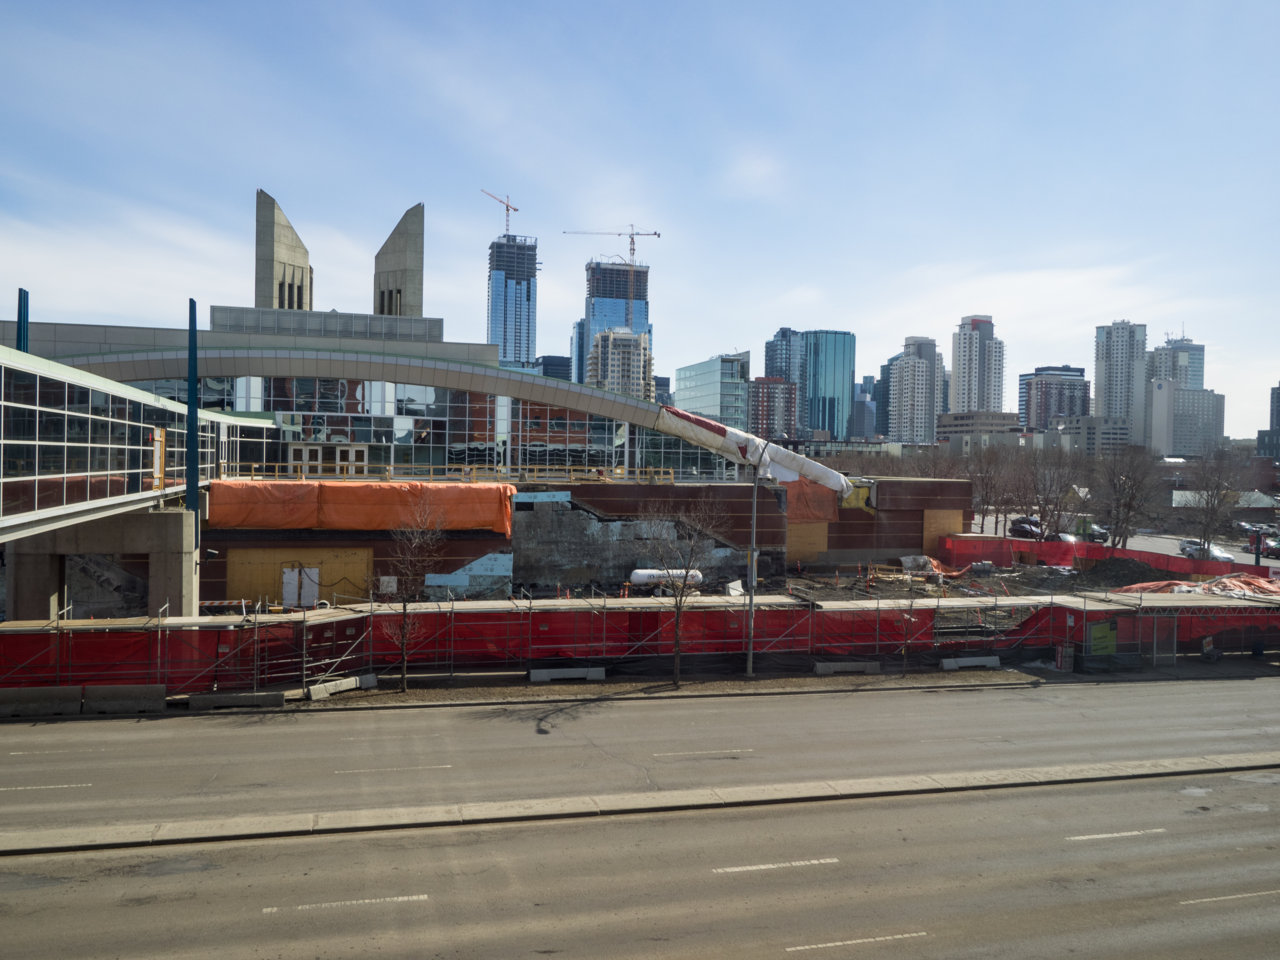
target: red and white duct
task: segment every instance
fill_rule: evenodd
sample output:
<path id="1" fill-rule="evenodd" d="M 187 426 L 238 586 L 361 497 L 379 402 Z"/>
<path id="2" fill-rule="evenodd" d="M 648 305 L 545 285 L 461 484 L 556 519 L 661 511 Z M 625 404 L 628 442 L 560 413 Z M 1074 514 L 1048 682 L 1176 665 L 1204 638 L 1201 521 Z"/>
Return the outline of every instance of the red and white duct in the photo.
<path id="1" fill-rule="evenodd" d="M 718 454 L 733 462 L 758 468 L 760 476 L 772 478 L 780 482 L 790 482 L 802 477 L 836 491 L 841 501 L 853 491 L 853 483 L 842 474 L 802 455 L 770 443 L 755 436 L 708 419 L 670 406 L 662 406 L 658 416 L 656 429 Z"/>

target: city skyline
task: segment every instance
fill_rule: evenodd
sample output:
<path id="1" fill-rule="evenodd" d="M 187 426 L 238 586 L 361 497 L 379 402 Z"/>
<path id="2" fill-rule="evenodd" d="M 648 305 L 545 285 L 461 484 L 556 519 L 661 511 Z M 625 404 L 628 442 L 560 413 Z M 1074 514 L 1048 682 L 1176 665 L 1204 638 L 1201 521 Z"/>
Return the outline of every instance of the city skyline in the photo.
<path id="1" fill-rule="evenodd" d="M 899 350 L 905 333 L 944 340 L 962 315 L 993 315 L 1006 345 L 1004 407 L 1011 408 L 1012 375 L 1051 363 L 1093 368 L 1093 328 L 1122 318 L 1147 327 L 1149 344 L 1184 334 L 1205 347 L 1204 381 L 1226 392 L 1227 434 L 1247 438 L 1267 426 L 1275 353 L 1265 349 L 1269 309 L 1279 294 L 1271 265 L 1277 188 L 1269 168 L 1278 132 L 1265 122 L 1279 82 L 1265 40 L 1280 23 L 1274 4 L 1121 3 L 856 6 L 822 3 L 795 16 L 765 4 L 658 5 L 620 13 L 605 31 L 580 3 L 540 11 L 501 2 L 440 10 L 385 3 L 354 9 L 230 3 L 211 10 L 150 4 L 5 9 L 0 20 L 12 50 L 0 111 L 10 135 L 0 150 L 0 291 L 30 290 L 33 320 L 183 325 L 189 296 L 201 306 L 252 303 L 244 275 L 255 254 L 244 224 L 256 187 L 275 196 L 308 246 L 317 309 L 366 310 L 370 256 L 387 236 L 389 214 L 425 204 L 424 314 L 444 317 L 447 340 L 485 342 L 485 254 L 505 214 L 481 189 L 511 196 L 511 234 L 539 237 L 537 355 L 568 355 L 572 323 L 582 318 L 581 269 L 589 259 L 627 256 L 626 239 L 565 235 L 566 230 L 662 232 L 637 239 L 637 260 L 651 267 L 655 370 L 663 375 L 721 353 L 757 353 L 778 328 L 847 330 L 858 338 L 859 378 Z M 521 103 L 510 101 L 509 80 L 490 63 L 523 62 Z M 265 106 L 306 102 L 304 111 Z"/>

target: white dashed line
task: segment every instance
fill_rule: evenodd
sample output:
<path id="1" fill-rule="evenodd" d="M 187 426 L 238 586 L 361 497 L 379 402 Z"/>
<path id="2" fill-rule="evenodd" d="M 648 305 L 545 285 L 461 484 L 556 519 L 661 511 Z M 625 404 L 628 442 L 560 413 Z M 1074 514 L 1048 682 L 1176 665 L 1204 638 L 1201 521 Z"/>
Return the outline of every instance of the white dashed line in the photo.
<path id="1" fill-rule="evenodd" d="M 1280 895 L 1280 889 L 1250 893 L 1216 897 L 1179 901 L 1179 905 L 1187 905 L 1235 900 L 1265 896 Z"/>
<path id="2" fill-rule="evenodd" d="M 1153 834 L 1158 834 L 1167 832 L 1165 828 L 1150 829 L 1091 835 L 1070 836 L 1072 837 L 1063 838 L 1068 841 L 1079 841 L 1120 838 L 1132 837 Z"/>
<path id="3" fill-rule="evenodd" d="M 0 792 L 42 790 L 56 789 L 83 788 L 94 786 L 90 783 L 80 783 L 78 784 L 44 785 L 40 786 L 30 786 L 0 787 Z"/>
<path id="4" fill-rule="evenodd" d="M 747 753 L 754 752 L 753 749 L 724 749 L 722 750 L 711 750 L 680 752 L 658 753 L 651 754 L 654 757 L 670 757 L 731 754 Z"/>
<path id="5" fill-rule="evenodd" d="M 838 863 L 838 858 L 824 858 L 822 859 L 802 860 L 776 863 L 716 868 L 712 869 L 712 873 L 732 873 L 773 870 L 785 868 Z"/>
<path id="6" fill-rule="evenodd" d="M 339 739 L 343 742 L 359 742 L 387 740 L 422 739 L 417 737 L 404 736 L 400 735 L 387 735 L 383 736 L 344 737 Z"/>
<path id="7" fill-rule="evenodd" d="M 453 765 L 427 765 L 425 766 L 414 766 L 379 768 L 371 768 L 340 770 L 335 770 L 334 774 L 351 774 L 370 773 L 393 772 L 440 769 L 449 769 Z"/>
<path id="8" fill-rule="evenodd" d="M 299 911 L 394 903 L 424 901 L 429 899 L 427 894 L 330 902 L 297 905 L 291 908 L 271 907 L 262 908 L 262 914 L 272 914 L 280 912 L 281 909 Z"/>
<path id="9" fill-rule="evenodd" d="M 96 749 L 78 749 L 56 750 L 22 751 L 10 751 L 7 755 L 12 756 L 41 755 L 74 754 L 82 753 L 105 752 L 105 749 L 100 748 Z"/>
<path id="10" fill-rule="evenodd" d="M 790 947 L 786 948 L 786 952 L 793 952 L 822 949 L 871 943 L 877 943 L 902 940 L 927 936 L 927 932 L 916 932 L 912 933 L 856 939 L 826 943 Z"/>

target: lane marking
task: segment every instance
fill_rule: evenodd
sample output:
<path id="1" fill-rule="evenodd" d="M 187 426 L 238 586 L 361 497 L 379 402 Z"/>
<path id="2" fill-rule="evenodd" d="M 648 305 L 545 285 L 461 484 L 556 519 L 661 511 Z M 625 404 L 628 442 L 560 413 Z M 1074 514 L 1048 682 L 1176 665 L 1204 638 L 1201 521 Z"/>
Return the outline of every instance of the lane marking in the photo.
<path id="1" fill-rule="evenodd" d="M 652 754 L 653 757 L 675 757 L 684 756 L 717 755 L 755 752 L 753 749 L 724 749 L 722 750 L 708 750 L 679 752 L 657 753 Z"/>
<path id="2" fill-rule="evenodd" d="M 8 756 L 41 755 L 70 754 L 97 752 L 106 752 L 104 748 L 86 748 L 82 749 L 50 750 L 24 751 L 9 751 Z"/>
<path id="3" fill-rule="evenodd" d="M 831 858 L 802 860 L 765 864 L 716 868 L 712 869 L 712 873 L 731 873 L 772 870 L 785 868 L 838 863 L 838 858 Z"/>
<path id="4" fill-rule="evenodd" d="M 1280 889 L 1271 890 L 1251 893 L 1178 901 L 1180 905 L 1187 905 L 1235 900 L 1265 896 L 1270 896 L 1280 894 Z"/>
<path id="5" fill-rule="evenodd" d="M 0 787 L 1 792 L 40 790 L 77 788 L 84 788 L 94 786 L 90 783 L 81 783 L 77 784 L 71 784 L 28 786 Z"/>
<path id="6" fill-rule="evenodd" d="M 392 903 L 424 901 L 429 899 L 427 894 L 390 897 L 328 902 L 297 905 L 291 908 L 283 908 L 274 906 L 262 908 L 262 914 L 271 914 L 278 913 L 282 909 L 299 911 Z"/>
<path id="7" fill-rule="evenodd" d="M 789 947 L 784 952 L 794 952 L 863 944 L 902 940 L 928 936 L 927 932 L 915 932 L 911 933 L 858 939 L 835 942 Z"/>
<path id="8" fill-rule="evenodd" d="M 421 739 L 403 735 L 386 735 L 382 736 L 347 737 L 339 738 L 343 742 L 356 742 L 385 740 Z"/>
<path id="9" fill-rule="evenodd" d="M 392 772 L 440 769 L 448 769 L 452 767 L 451 763 L 444 765 L 433 765 L 379 768 L 371 768 L 340 770 L 335 770 L 334 774 L 350 774 L 369 773 Z"/>
<path id="10" fill-rule="evenodd" d="M 1168 832 L 1165 828 L 1150 829 L 1091 835 L 1082 835 L 1063 838 L 1068 841 L 1081 841 L 1103 839 L 1122 838 L 1154 834 L 1158 834 Z"/>

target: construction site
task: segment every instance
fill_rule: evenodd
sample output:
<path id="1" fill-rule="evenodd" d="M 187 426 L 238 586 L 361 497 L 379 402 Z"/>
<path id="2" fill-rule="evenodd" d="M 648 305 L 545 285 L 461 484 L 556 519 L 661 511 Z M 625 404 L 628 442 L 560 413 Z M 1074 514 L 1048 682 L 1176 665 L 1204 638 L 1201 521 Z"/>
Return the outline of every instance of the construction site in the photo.
<path id="1" fill-rule="evenodd" d="M 1096 544 L 1027 542 L 968 535 L 968 482 L 870 477 L 843 498 L 808 483 L 687 485 L 584 482 L 519 489 L 510 484 L 420 484 L 215 482 L 202 535 L 201 588 L 207 616 L 63 617 L 0 623 L 0 687 L 161 684 L 169 694 L 316 689 L 339 678 L 414 676 L 420 684 L 479 674 L 522 674 L 531 679 L 619 679 L 669 676 L 678 652 L 685 677 L 915 672 L 1026 664 L 1069 673 L 1140 671 L 1174 664 L 1178 657 L 1246 657 L 1274 668 L 1280 645 L 1280 593 L 1258 568 L 1119 550 Z M 428 602 L 397 592 L 397 536 L 424 495 L 435 504 L 443 539 L 418 596 L 437 591 Z M 681 545 L 703 570 L 700 589 L 644 596 L 630 584 L 631 571 L 671 558 L 658 544 Z M 750 553 L 759 556 L 756 591 L 743 586 Z M 57 535 L 33 539 L 30 549 L 59 551 Z"/>

